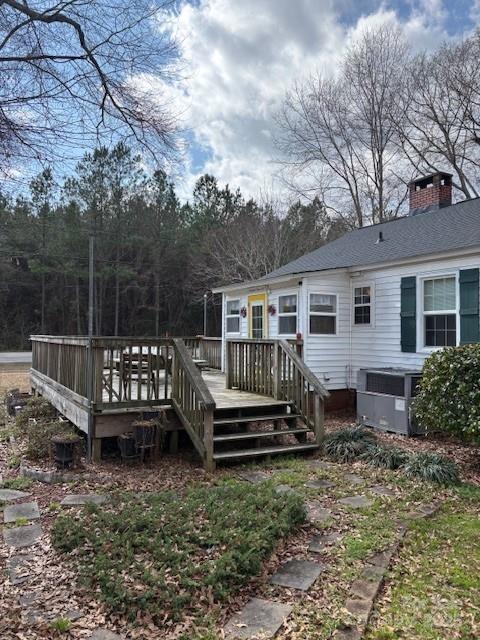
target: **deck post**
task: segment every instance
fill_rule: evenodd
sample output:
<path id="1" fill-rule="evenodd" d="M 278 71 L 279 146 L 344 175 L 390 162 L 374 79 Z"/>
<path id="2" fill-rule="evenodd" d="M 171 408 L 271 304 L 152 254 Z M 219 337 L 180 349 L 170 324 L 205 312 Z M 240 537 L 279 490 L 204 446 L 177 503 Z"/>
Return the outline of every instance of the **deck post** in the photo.
<path id="1" fill-rule="evenodd" d="M 281 381 L 280 353 L 280 348 L 278 342 L 274 340 L 273 349 L 273 369 L 272 373 L 273 377 L 273 395 L 274 399 L 278 400 L 280 399 Z"/>
<path id="2" fill-rule="evenodd" d="M 213 423 L 213 410 L 210 409 L 205 411 L 204 416 L 204 437 L 205 455 L 205 459 L 204 463 L 205 469 L 208 473 L 213 473 L 215 470 L 215 461 L 213 457 L 214 446 L 213 441 L 214 430 Z"/>
<path id="3" fill-rule="evenodd" d="M 323 446 L 324 438 L 324 406 L 323 401 L 318 393 L 314 393 L 314 424 L 315 440 L 317 444 L 321 447 Z"/>
<path id="4" fill-rule="evenodd" d="M 100 438 L 92 438 L 91 441 L 91 458 L 94 463 L 100 463 L 101 461 L 101 447 L 102 439 Z"/>
<path id="5" fill-rule="evenodd" d="M 227 390 L 232 388 L 232 382 L 231 359 L 231 349 L 230 344 L 227 340 L 225 343 L 225 363 L 226 385 Z"/>

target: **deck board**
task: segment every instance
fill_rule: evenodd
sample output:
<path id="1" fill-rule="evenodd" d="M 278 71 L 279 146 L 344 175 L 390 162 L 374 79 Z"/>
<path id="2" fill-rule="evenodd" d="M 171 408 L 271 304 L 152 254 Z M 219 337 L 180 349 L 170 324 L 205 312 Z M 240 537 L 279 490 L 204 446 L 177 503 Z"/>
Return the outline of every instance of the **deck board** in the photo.
<path id="1" fill-rule="evenodd" d="M 271 397 L 239 390 L 226 388 L 226 378 L 225 374 L 219 371 L 209 369 L 202 371 L 202 376 L 206 383 L 212 395 L 218 409 L 249 407 L 272 405 L 282 405 L 286 403 L 276 400 Z M 145 399 L 146 404 L 154 404 L 155 401 L 147 400 L 147 386 L 146 382 L 142 382 L 140 392 L 138 394 L 138 383 L 133 381 L 131 395 L 132 399 Z M 162 370 L 159 377 L 159 401 L 165 398 L 165 376 Z M 103 402 L 109 402 L 109 396 L 108 392 L 104 388 L 103 393 Z M 114 375 L 113 384 L 114 388 L 118 390 L 118 377 Z M 110 408 L 115 409 L 115 402 L 112 402 Z M 166 398 L 171 397 L 169 392 Z M 169 379 L 169 391 L 171 383 Z M 120 408 L 118 412 L 123 412 Z"/>

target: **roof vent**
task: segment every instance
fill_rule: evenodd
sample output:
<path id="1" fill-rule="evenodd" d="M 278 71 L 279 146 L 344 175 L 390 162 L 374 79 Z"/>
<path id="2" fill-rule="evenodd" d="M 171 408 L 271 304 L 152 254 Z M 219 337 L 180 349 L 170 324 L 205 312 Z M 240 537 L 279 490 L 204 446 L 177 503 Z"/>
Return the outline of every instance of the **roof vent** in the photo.
<path id="1" fill-rule="evenodd" d="M 375 243 L 378 244 L 384 241 L 383 232 L 379 230 L 378 237 Z"/>
<path id="2" fill-rule="evenodd" d="M 409 183 L 409 191 L 410 215 L 414 215 L 428 211 L 452 205 L 452 174 L 443 172 L 437 172 L 415 179 Z"/>

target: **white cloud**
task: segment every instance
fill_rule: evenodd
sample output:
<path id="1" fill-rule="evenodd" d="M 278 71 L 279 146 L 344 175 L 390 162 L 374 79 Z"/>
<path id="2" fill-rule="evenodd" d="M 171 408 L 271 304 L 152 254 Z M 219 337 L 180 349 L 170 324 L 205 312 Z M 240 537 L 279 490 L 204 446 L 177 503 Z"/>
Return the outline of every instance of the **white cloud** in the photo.
<path id="1" fill-rule="evenodd" d="M 193 133 L 195 144 L 205 150 L 208 158 L 199 171 L 194 171 L 192 162 L 187 161 L 186 172 L 181 189 L 181 196 L 190 197 L 193 185 L 198 176 L 206 172 L 214 174 L 222 184 L 229 183 L 232 188 L 239 187 L 245 195 L 256 196 L 260 190 L 271 188 L 276 168 L 271 160 L 275 157 L 274 138 L 274 115 L 280 106 L 285 93 L 293 81 L 317 68 L 326 73 L 333 72 L 345 47 L 366 28 L 387 22 L 400 23 L 396 13 L 382 6 L 371 14 L 361 16 L 353 26 L 345 27 L 337 15 L 342 3 L 331 0 L 202 0 L 196 5 L 184 3 L 172 21 L 181 47 L 186 76 L 181 87 L 168 89 L 168 97 L 183 116 L 186 125 Z M 445 35 L 443 28 L 445 14 L 440 0 L 423 0 L 402 25 L 406 35 L 416 48 L 435 46 Z M 158 89 L 165 95 L 165 86 Z"/>

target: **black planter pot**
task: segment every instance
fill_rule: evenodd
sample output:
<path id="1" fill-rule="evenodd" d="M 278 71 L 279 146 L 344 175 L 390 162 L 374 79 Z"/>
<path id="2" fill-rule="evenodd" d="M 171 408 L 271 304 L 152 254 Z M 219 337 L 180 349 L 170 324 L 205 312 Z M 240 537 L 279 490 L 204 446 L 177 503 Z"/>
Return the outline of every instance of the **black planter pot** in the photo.
<path id="1" fill-rule="evenodd" d="M 134 430 L 134 435 L 136 446 L 140 448 L 147 448 L 155 446 L 155 438 L 156 432 L 155 423 L 151 421 L 145 420 L 140 421 L 136 421 L 132 423 Z"/>
<path id="2" fill-rule="evenodd" d="M 118 444 L 122 460 L 126 461 L 136 459 L 139 457 L 139 453 L 137 449 L 136 444 L 134 437 L 132 433 L 121 434 L 118 438 Z"/>
<path id="3" fill-rule="evenodd" d="M 69 438 L 62 436 L 53 436 L 51 440 L 54 448 L 53 455 L 57 468 L 65 469 L 74 465 L 76 459 L 75 452 L 75 448 L 81 442 L 81 438 L 77 437 L 73 438 Z"/>

